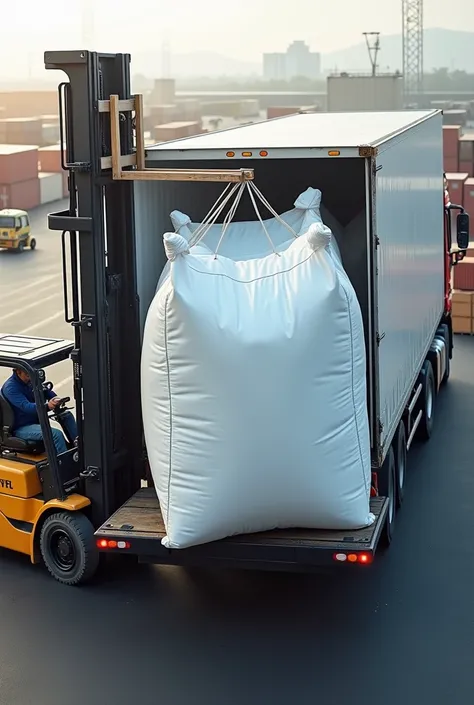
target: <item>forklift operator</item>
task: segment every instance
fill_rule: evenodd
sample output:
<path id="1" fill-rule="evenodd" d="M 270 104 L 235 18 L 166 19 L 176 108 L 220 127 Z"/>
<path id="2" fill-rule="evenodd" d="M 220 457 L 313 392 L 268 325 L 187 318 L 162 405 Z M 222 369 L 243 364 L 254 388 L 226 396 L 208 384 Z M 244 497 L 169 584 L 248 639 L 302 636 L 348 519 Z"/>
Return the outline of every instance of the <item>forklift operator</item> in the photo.
<path id="1" fill-rule="evenodd" d="M 14 424 L 12 431 L 15 437 L 28 441 L 41 441 L 43 437 L 35 402 L 33 390 L 29 375 L 20 369 L 14 369 L 12 375 L 4 384 L 2 388 L 3 395 L 13 409 L 14 415 Z M 77 427 L 75 418 L 70 411 L 61 412 L 61 422 L 70 438 L 77 440 Z M 66 440 L 61 430 L 52 427 L 51 431 L 55 447 L 58 454 L 64 453 L 67 449 Z M 47 408 L 53 411 L 58 405 L 60 399 L 53 390 L 45 390 Z"/>

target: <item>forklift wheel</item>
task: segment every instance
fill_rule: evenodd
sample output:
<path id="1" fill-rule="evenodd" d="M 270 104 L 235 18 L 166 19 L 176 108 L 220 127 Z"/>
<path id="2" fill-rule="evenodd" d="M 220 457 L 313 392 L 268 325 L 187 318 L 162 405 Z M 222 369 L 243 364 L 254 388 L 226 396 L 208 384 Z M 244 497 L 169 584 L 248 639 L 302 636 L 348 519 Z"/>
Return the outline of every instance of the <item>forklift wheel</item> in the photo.
<path id="1" fill-rule="evenodd" d="M 41 553 L 45 564 L 49 572 L 55 579 L 64 584 L 73 586 L 85 582 L 93 576 L 98 566 L 99 556 L 95 543 L 93 526 L 84 514 L 79 513 L 57 512 L 49 516 L 45 521 L 41 529 L 40 542 Z"/>

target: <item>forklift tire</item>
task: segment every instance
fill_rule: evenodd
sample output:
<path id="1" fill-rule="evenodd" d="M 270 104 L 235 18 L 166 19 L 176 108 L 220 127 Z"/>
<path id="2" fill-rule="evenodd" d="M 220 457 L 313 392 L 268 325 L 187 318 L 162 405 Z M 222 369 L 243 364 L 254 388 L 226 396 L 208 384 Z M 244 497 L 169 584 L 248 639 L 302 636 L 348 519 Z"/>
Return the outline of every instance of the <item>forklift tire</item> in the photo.
<path id="1" fill-rule="evenodd" d="M 420 440 L 427 441 L 431 438 L 434 422 L 434 414 L 436 399 L 436 389 L 435 378 L 431 362 L 426 360 L 422 369 L 422 391 L 420 395 L 420 407 L 423 413 L 420 423 L 417 430 L 417 435 Z"/>
<path id="2" fill-rule="evenodd" d="M 58 512 L 48 516 L 41 529 L 40 540 L 40 547 L 43 560 L 47 569 L 54 578 L 65 585 L 74 586 L 85 582 L 94 576 L 99 563 L 99 556 L 94 537 L 94 529 L 88 518 L 81 513 Z"/>
<path id="3" fill-rule="evenodd" d="M 404 497 L 407 472 L 407 444 L 405 424 L 402 419 L 399 425 L 395 440 L 395 459 L 396 481 L 396 489 L 397 505 L 398 509 L 402 505 Z"/>
<path id="4" fill-rule="evenodd" d="M 382 544 L 387 548 L 390 544 L 394 534 L 397 505 L 396 476 L 396 466 L 395 453 L 392 444 L 379 473 L 378 482 L 378 487 L 380 496 L 389 498 L 389 504 L 381 539 Z"/>
<path id="5" fill-rule="evenodd" d="M 36 242 L 35 238 L 32 238 L 30 241 L 30 250 L 32 250 L 32 251 L 36 249 Z"/>

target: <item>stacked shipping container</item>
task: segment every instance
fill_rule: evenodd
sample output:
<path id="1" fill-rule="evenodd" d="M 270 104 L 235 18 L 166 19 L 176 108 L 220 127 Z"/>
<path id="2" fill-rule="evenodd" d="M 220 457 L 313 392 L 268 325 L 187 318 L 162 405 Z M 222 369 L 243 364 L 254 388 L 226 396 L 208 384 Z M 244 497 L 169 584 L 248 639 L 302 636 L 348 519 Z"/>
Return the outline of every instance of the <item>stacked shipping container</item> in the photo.
<path id="1" fill-rule="evenodd" d="M 183 138 L 199 134 L 201 133 L 201 122 L 182 122 L 173 122 L 155 126 L 153 130 L 153 136 L 156 141 L 159 142 Z"/>
<path id="2" fill-rule="evenodd" d="M 459 172 L 468 172 L 469 178 L 474 176 L 474 135 L 462 135 L 459 140 Z"/>
<path id="3" fill-rule="evenodd" d="M 62 181 L 62 196 L 66 196 L 68 192 L 67 179 L 67 172 L 62 170 L 61 157 L 61 148 L 59 144 L 42 148 L 38 150 L 38 164 L 39 172 L 51 175 L 52 174 L 60 174 Z"/>
<path id="4" fill-rule="evenodd" d="M 445 125 L 443 128 L 443 154 L 444 168 L 445 172 L 455 173 L 459 173 L 459 140 L 461 136 L 461 127 L 458 125 Z"/>
<path id="5" fill-rule="evenodd" d="M 0 144 L 0 208 L 17 208 L 27 210 L 37 207 L 40 203 L 40 188 L 38 174 L 38 148 L 28 145 L 22 145 Z"/>

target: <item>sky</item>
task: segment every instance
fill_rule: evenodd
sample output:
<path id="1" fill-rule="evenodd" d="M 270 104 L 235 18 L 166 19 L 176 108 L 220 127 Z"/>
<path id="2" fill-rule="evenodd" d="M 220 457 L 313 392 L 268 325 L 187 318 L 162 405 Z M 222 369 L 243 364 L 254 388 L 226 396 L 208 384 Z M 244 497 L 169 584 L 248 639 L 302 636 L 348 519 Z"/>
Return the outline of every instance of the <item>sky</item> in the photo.
<path id="1" fill-rule="evenodd" d="M 260 62 L 262 52 L 283 51 L 293 39 L 305 40 L 314 51 L 328 52 L 360 43 L 363 31 L 379 31 L 383 34 L 398 34 L 401 29 L 401 0 L 363 0 L 360 4 L 354 0 L 210 0 L 97 0 L 27 0 L 17 3 L 4 1 L 2 8 L 2 27 L 21 27 L 22 47 L 29 47 L 28 56 L 18 55 L 17 32 L 2 32 L 2 62 L 0 74 L 3 78 L 25 73 L 27 66 L 37 75 L 37 69 L 42 67 L 42 52 L 47 49 L 89 48 L 101 51 L 131 52 L 144 51 L 161 51 L 165 37 L 173 54 L 210 50 L 249 62 Z M 474 32 L 474 0 L 424 0 L 424 27 L 440 27 Z M 83 46 L 81 39 L 82 3 L 90 3 L 94 8 L 94 41 L 92 46 Z M 15 59 L 10 65 L 3 60 L 10 49 Z"/>

